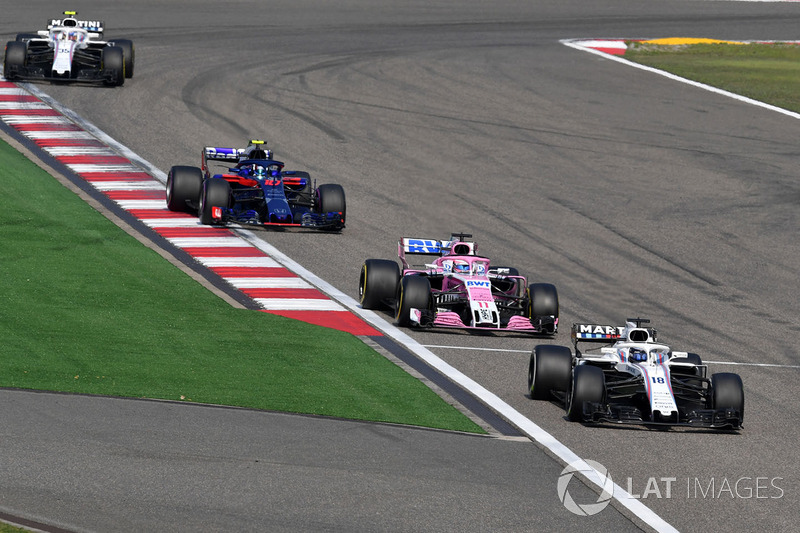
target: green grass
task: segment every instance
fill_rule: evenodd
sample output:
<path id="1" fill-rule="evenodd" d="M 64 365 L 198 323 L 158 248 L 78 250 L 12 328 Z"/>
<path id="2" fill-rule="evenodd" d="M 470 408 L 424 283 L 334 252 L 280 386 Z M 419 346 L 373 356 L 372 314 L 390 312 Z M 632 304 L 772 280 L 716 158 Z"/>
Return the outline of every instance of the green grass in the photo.
<path id="1" fill-rule="evenodd" d="M 0 533 L 23 533 L 31 530 L 29 530 L 20 528 L 1 522 L 0 523 Z"/>
<path id="2" fill-rule="evenodd" d="M 749 44 L 743 45 L 725 44 L 657 45 L 631 42 L 624 58 L 696 81 L 796 112 L 800 112 L 800 46 L 789 44 Z"/>
<path id="3" fill-rule="evenodd" d="M 0 141 L 0 229 L 0 386 L 116 396 L 169 399 L 407 424 L 483 433 L 482 429 L 420 382 L 350 334 L 256 311 L 235 309 L 110 222 L 50 176 L 4 142 Z"/>

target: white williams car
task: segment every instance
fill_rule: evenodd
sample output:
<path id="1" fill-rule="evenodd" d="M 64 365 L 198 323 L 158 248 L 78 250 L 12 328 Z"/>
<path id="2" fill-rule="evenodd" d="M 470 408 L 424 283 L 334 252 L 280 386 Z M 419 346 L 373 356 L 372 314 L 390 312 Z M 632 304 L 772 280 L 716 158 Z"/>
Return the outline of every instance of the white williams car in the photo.
<path id="1" fill-rule="evenodd" d="M 743 382 L 737 373 L 716 373 L 707 378 L 707 368 L 697 354 L 670 350 L 670 346 L 657 342 L 657 330 L 643 326 L 650 320 L 630 317 L 623 327 L 590 324 L 574 324 L 572 330 L 574 353 L 567 347 L 551 345 L 539 345 L 534 348 L 528 369 L 528 387 L 532 398 L 536 400 L 558 399 L 564 402 L 568 419 L 577 422 L 701 427 L 719 429 L 741 429 L 744 410 Z M 605 343 L 607 345 L 584 353 L 578 348 L 580 343 Z"/>
<path id="2" fill-rule="evenodd" d="M 102 39 L 104 25 L 102 21 L 78 20 L 76 11 L 65 11 L 64 19 L 51 19 L 46 29 L 33 33 L 22 33 L 17 35 L 15 40 L 7 43 L 4 56 L 4 77 L 9 80 L 40 80 L 100 83 L 110 86 L 121 86 L 125 79 L 133 77 L 135 53 L 132 41 L 125 39 L 107 41 Z"/>

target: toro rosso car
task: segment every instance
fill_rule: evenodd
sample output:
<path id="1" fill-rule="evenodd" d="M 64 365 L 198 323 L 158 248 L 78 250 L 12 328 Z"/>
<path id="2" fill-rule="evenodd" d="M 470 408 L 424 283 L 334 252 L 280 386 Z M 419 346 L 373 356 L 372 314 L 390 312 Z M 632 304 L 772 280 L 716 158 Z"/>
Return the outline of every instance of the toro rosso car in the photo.
<path id="1" fill-rule="evenodd" d="M 650 321 L 646 319 L 629 319 L 624 327 L 589 324 L 574 324 L 572 330 L 574 354 L 565 346 L 537 345 L 531 356 L 528 374 L 528 386 L 532 398 L 537 400 L 558 399 L 564 402 L 568 420 L 587 423 L 640 424 L 656 426 L 684 426 L 723 429 L 741 429 L 744 409 L 743 383 L 737 373 L 716 373 L 707 378 L 707 368 L 697 354 L 670 350 L 670 346 L 657 342 L 657 330 L 642 326 Z M 579 342 L 607 344 L 590 352 L 580 352 Z"/>
<path id="2" fill-rule="evenodd" d="M 4 58 L 4 77 L 9 80 L 42 80 L 99 83 L 111 86 L 122 86 L 125 79 L 134 76 L 134 46 L 130 40 L 122 39 L 111 41 L 102 40 L 104 25 L 102 21 L 78 20 L 76 11 L 64 11 L 64 19 L 52 19 L 48 24 L 47 29 L 28 34 L 17 34 L 15 41 L 7 42 Z"/>
<path id="3" fill-rule="evenodd" d="M 477 245 L 464 240 L 472 237 L 468 234 L 453 234 L 450 240 L 401 238 L 398 245 L 398 254 L 402 268 L 393 260 L 369 259 L 362 265 L 359 283 L 359 294 L 362 307 L 366 309 L 378 309 L 385 306 L 394 310 L 397 325 L 464 329 L 488 331 L 506 331 L 550 335 L 557 333 L 559 309 L 557 292 L 554 285 L 546 283 L 531 284 L 512 267 L 492 267 L 488 258 L 477 255 Z M 414 266 L 408 264 L 407 255 L 435 256 L 430 263 Z"/>
<path id="4" fill-rule="evenodd" d="M 265 149 L 265 141 L 252 140 L 246 148 L 205 147 L 202 152 L 201 167 L 173 166 L 169 172 L 166 187 L 167 209 L 199 214 L 200 223 L 219 225 L 231 223 L 246 225 L 311 228 L 325 230 L 340 230 L 345 226 L 346 205 L 343 187 L 337 184 L 323 184 L 316 188 L 307 172 L 283 170 L 285 164 L 272 158 L 272 151 Z M 226 163 L 219 174 L 209 168 L 209 161 L 220 161 Z"/>

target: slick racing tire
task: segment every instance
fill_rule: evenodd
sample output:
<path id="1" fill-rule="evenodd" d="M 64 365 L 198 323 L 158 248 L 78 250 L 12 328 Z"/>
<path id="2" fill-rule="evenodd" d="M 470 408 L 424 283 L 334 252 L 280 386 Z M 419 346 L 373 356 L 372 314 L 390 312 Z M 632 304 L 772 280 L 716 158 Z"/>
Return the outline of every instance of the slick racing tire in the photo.
<path id="1" fill-rule="evenodd" d="M 287 198 L 291 203 L 312 208 L 314 207 L 315 198 L 313 192 L 312 180 L 309 173 L 304 171 L 283 171 L 285 189 L 287 193 Z M 286 178 L 305 179 L 305 186 L 301 189 L 286 184 Z"/>
<path id="2" fill-rule="evenodd" d="M 583 413 L 583 407 L 586 402 L 595 402 L 600 403 L 604 402 L 605 394 L 605 378 L 602 370 L 598 367 L 590 365 L 578 365 L 573 368 L 570 390 L 567 395 L 566 410 L 566 414 L 569 420 L 578 422 L 584 420 Z"/>
<path id="3" fill-rule="evenodd" d="M 738 411 L 740 416 L 739 420 L 740 426 L 743 420 L 744 408 L 744 399 L 743 384 L 739 375 L 734 373 L 716 373 L 711 375 L 711 404 L 709 407 L 713 409 L 733 409 Z"/>
<path id="4" fill-rule="evenodd" d="M 383 302 L 394 297 L 396 293 L 401 274 L 399 267 L 395 261 L 379 259 L 367 259 L 362 267 L 359 282 L 359 290 L 360 302 L 363 309 L 379 309 Z"/>
<path id="5" fill-rule="evenodd" d="M 526 288 L 516 280 L 503 279 L 495 276 L 492 280 L 493 288 L 502 293 L 506 293 L 507 294 L 516 289 L 516 293 L 515 296 L 524 296 L 523 292 Z M 518 276 L 519 272 L 517 268 L 505 266 L 491 266 L 489 269 L 489 273 L 499 276 Z"/>
<path id="6" fill-rule="evenodd" d="M 424 277 L 416 275 L 403 276 L 398 285 L 396 300 L 396 321 L 398 326 L 405 327 L 412 325 L 410 314 L 412 308 L 423 310 L 429 309 L 431 289 L 429 280 Z"/>
<path id="7" fill-rule="evenodd" d="M 24 68 L 26 62 L 27 50 L 27 46 L 24 42 L 16 41 L 9 41 L 6 46 L 4 58 L 4 75 L 7 79 L 12 80 L 18 77 L 16 73 L 17 70 Z"/>
<path id="8" fill-rule="evenodd" d="M 345 194 L 341 185 L 335 184 L 323 184 L 318 187 L 316 193 L 316 208 L 319 213 L 323 213 L 335 212 L 340 213 L 343 224 L 346 219 L 346 207 Z"/>
<path id="9" fill-rule="evenodd" d="M 167 206 L 170 211 L 194 213 L 199 205 L 203 186 L 203 175 L 200 168 L 188 166 L 173 166 L 170 170 L 167 177 L 166 192 L 166 198 Z"/>
<path id="10" fill-rule="evenodd" d="M 214 224 L 214 220 L 212 214 L 213 207 L 230 208 L 231 192 L 230 184 L 223 179 L 211 178 L 204 181 L 200 199 L 199 212 L 199 217 L 201 224 L 208 225 Z"/>
<path id="11" fill-rule="evenodd" d="M 529 296 L 530 300 L 529 309 L 529 318 L 552 316 L 558 319 L 559 313 L 559 304 L 557 291 L 554 285 L 547 283 L 534 283 L 529 286 Z"/>
<path id="12" fill-rule="evenodd" d="M 528 389 L 533 400 L 545 400 L 553 398 L 552 392 L 566 392 L 569 388 L 572 369 L 572 355 L 570 349 L 564 346 L 548 345 L 537 345 L 532 352 L 529 365 L 528 380 Z"/>
<path id="13" fill-rule="evenodd" d="M 124 67 L 124 76 L 129 79 L 133 77 L 134 72 L 135 54 L 135 48 L 131 40 L 123 39 L 116 39 L 108 44 L 121 48 L 123 52 Z"/>
<path id="14" fill-rule="evenodd" d="M 105 84 L 109 86 L 123 86 L 125 77 L 124 57 L 122 48 L 115 46 L 102 48 L 101 55 L 101 69 L 104 74 L 108 72 L 112 73 L 112 77 L 106 80 Z"/>

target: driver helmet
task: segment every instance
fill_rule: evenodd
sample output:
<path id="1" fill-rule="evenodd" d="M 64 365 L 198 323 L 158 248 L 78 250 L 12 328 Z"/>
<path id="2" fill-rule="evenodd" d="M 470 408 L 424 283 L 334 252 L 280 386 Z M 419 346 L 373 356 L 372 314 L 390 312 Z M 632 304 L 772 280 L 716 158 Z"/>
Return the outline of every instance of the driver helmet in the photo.
<path id="1" fill-rule="evenodd" d="M 469 265 L 467 262 L 461 261 L 455 261 L 453 267 L 454 272 L 459 273 L 469 273 Z"/>
<path id="2" fill-rule="evenodd" d="M 259 165 L 255 167 L 253 174 L 256 179 L 261 180 L 266 179 L 267 175 L 266 169 L 262 166 Z"/>
<path id="3" fill-rule="evenodd" d="M 630 362 L 643 362 L 647 361 L 647 353 L 646 351 L 634 348 L 629 349 L 629 354 L 628 358 Z"/>

